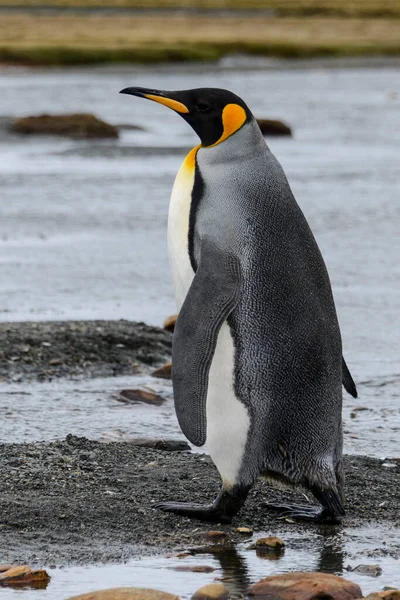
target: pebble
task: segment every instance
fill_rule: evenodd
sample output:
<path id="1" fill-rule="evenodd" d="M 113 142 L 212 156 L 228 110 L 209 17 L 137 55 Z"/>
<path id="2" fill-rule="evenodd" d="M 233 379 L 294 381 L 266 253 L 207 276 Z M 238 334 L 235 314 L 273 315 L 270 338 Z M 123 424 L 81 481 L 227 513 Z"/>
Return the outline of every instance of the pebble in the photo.
<path id="1" fill-rule="evenodd" d="M 169 362 L 157 369 L 151 373 L 151 376 L 164 379 L 171 379 L 172 377 L 172 362 Z"/>
<path id="2" fill-rule="evenodd" d="M 224 585 L 220 583 L 214 583 L 202 587 L 198 590 L 192 595 L 191 600 L 227 600 L 230 596 L 228 589 Z"/>
<path id="3" fill-rule="evenodd" d="M 249 587 L 247 594 L 248 597 L 255 597 L 259 600 L 310 600 L 313 598 L 323 598 L 326 600 L 347 600 L 358 599 L 362 597 L 362 591 L 358 585 L 346 579 L 335 575 L 323 573 L 290 572 L 283 574 L 270 576 Z"/>
<path id="4" fill-rule="evenodd" d="M 119 401 L 128 404 L 133 403 L 131 404 L 143 403 L 151 405 L 158 406 L 162 405 L 166 400 L 165 398 L 161 396 L 151 392 L 139 389 L 124 389 L 119 392 L 119 396 L 115 397 Z"/>
<path id="5" fill-rule="evenodd" d="M 356 572 L 361 574 L 366 575 L 373 577 L 377 577 L 381 575 L 382 573 L 382 568 L 378 565 L 367 565 L 361 564 L 353 568 L 348 568 L 348 570 L 352 572 Z"/>
<path id="6" fill-rule="evenodd" d="M 68 598 L 67 600 L 179 600 L 178 596 L 162 591 L 146 588 L 139 588 L 132 587 L 128 588 L 115 588 L 96 591 Z"/>

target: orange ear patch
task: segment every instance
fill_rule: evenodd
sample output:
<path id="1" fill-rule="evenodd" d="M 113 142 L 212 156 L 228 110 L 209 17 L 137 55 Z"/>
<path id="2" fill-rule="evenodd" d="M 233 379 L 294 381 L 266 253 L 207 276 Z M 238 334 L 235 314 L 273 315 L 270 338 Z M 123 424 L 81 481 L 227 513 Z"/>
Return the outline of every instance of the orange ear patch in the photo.
<path id="1" fill-rule="evenodd" d="M 186 157 L 183 164 L 185 168 L 191 171 L 194 171 L 195 167 L 196 157 L 197 152 L 201 146 L 202 145 L 198 145 L 191 150 Z"/>
<path id="2" fill-rule="evenodd" d="M 168 98 L 160 96 L 149 94 L 143 94 L 148 99 L 157 102 L 166 106 L 177 112 L 182 113 L 188 113 L 189 109 L 182 103 L 178 101 Z"/>
<path id="3" fill-rule="evenodd" d="M 225 106 L 222 112 L 223 133 L 219 139 L 213 144 L 210 147 L 217 145 L 225 140 L 242 127 L 245 122 L 247 118 L 246 112 L 241 106 L 232 103 Z"/>

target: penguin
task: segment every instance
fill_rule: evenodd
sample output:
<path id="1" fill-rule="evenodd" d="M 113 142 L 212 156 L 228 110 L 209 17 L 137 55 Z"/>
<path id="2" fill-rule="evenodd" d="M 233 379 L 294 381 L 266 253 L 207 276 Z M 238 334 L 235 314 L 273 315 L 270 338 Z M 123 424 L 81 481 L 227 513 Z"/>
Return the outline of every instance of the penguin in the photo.
<path id="1" fill-rule="evenodd" d="M 222 479 L 222 488 L 212 504 L 185 502 L 162 502 L 154 506 L 164 511 L 211 522 L 230 522 L 242 507 L 251 488 L 259 476 L 263 476 L 276 483 L 297 486 L 311 492 L 320 505 L 270 505 L 291 518 L 321 522 L 338 522 L 344 514 L 344 483 L 342 457 L 342 382 L 349 393 L 356 397 L 356 386 L 343 358 L 340 332 L 328 273 L 314 236 L 292 192 L 282 167 L 269 149 L 253 114 L 242 99 L 230 91 L 214 88 L 167 91 L 130 86 L 120 92 L 154 101 L 172 109 L 192 127 L 201 141 L 187 155 L 176 177 L 171 196 L 168 219 L 168 250 L 177 305 L 179 312 L 173 336 L 172 374 L 175 409 L 182 432 L 196 447 L 205 445 Z"/>

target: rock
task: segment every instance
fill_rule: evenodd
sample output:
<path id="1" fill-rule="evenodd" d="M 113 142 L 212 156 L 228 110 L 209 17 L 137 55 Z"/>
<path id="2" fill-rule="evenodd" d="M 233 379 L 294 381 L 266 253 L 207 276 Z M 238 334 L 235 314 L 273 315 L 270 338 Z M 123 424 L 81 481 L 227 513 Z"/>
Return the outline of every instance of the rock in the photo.
<path id="1" fill-rule="evenodd" d="M 13 567 L 5 571 L 0 574 L 0 586 L 26 586 L 38 588 L 46 588 L 51 578 L 45 570 L 33 570 L 27 565 L 23 565 L 21 566 Z"/>
<path id="2" fill-rule="evenodd" d="M 267 135 L 274 136 L 292 136 L 292 131 L 290 127 L 286 124 L 279 120 L 261 119 L 257 119 L 257 122 L 260 128 L 262 133 L 265 137 Z"/>
<path id="3" fill-rule="evenodd" d="M 189 444 L 184 440 L 169 440 L 154 438 L 135 438 L 133 439 L 123 440 L 127 443 L 131 445 L 145 447 L 153 448 L 158 450 L 174 452 L 185 451 L 190 450 Z"/>
<path id="4" fill-rule="evenodd" d="M 172 362 L 169 362 L 152 372 L 151 375 L 154 377 L 166 379 L 171 379 L 172 377 Z"/>
<path id="5" fill-rule="evenodd" d="M 134 124 L 123 123 L 119 123 L 114 126 L 118 129 L 129 130 L 144 131 L 146 130 L 142 127 Z"/>
<path id="6" fill-rule="evenodd" d="M 379 577 L 382 573 L 382 568 L 378 565 L 364 565 L 362 564 L 355 567 L 356 568 L 351 568 L 349 569 L 350 571 L 374 577 Z"/>
<path id="7" fill-rule="evenodd" d="M 196 565 L 192 566 L 188 565 L 179 565 L 177 566 L 167 567 L 172 570 L 187 572 L 204 573 L 211 573 L 217 570 L 213 567 L 205 565 Z"/>
<path id="8" fill-rule="evenodd" d="M 248 597 L 257 597 L 257 599 L 292 600 L 309 600 L 321 598 L 325 600 L 348 600 L 362 598 L 362 591 L 358 585 L 350 581 L 336 575 L 320 573 L 290 572 L 280 575 L 276 575 L 268 577 L 249 587 L 247 594 Z"/>
<path id="9" fill-rule="evenodd" d="M 236 530 L 237 533 L 244 535 L 251 535 L 253 532 L 250 528 L 246 527 L 237 527 Z"/>
<path id="10" fill-rule="evenodd" d="M 261 548 L 280 549 L 284 547 L 285 543 L 281 538 L 273 536 L 269 536 L 271 537 L 262 538 L 258 539 L 255 543 L 255 548 Z"/>
<path id="11" fill-rule="evenodd" d="M 168 331 L 173 332 L 175 327 L 176 322 L 178 317 L 177 313 L 176 315 L 173 315 L 166 318 L 163 324 L 163 328 Z"/>
<path id="12" fill-rule="evenodd" d="M 229 597 L 229 592 L 227 588 L 222 584 L 218 583 L 214 583 L 202 587 L 198 590 L 192 595 L 191 600 L 227 600 Z"/>
<path id="13" fill-rule="evenodd" d="M 13 568 L 13 565 L 5 564 L 0 564 L 0 573 L 4 573 L 2 572 L 7 571 Z"/>
<path id="14" fill-rule="evenodd" d="M 118 129 L 90 114 L 83 114 L 51 115 L 45 114 L 37 116 L 30 116 L 17 119 L 10 128 L 12 132 L 26 135 L 37 134 L 66 136 L 76 138 L 118 138 Z"/>
<path id="15" fill-rule="evenodd" d="M 364 600 L 400 600 L 400 590 L 395 588 L 384 588 L 384 590 L 380 592 L 378 592 L 372 593 L 367 596 L 366 596 Z"/>
<path id="16" fill-rule="evenodd" d="M 207 531 L 202 531 L 198 532 L 198 536 L 205 538 L 210 541 L 220 543 L 224 543 L 227 537 L 227 533 L 223 531 L 215 530 L 211 530 Z"/>
<path id="17" fill-rule="evenodd" d="M 162 591 L 145 588 L 138 588 L 132 587 L 130 588 L 115 588 L 104 590 L 96 591 L 68 598 L 67 600 L 179 600 L 178 596 Z"/>
<path id="18" fill-rule="evenodd" d="M 128 404 L 144 403 L 152 405 L 159 406 L 167 400 L 161 396 L 154 393 L 139 389 L 127 389 L 119 391 L 119 396 L 116 396 L 116 399 L 120 402 Z"/>
<path id="19" fill-rule="evenodd" d="M 257 556 L 261 558 L 265 558 L 273 560 L 279 560 L 284 552 L 285 543 L 282 539 L 278 537 L 271 536 L 269 537 L 259 539 L 248 547 L 249 551 L 255 549 Z"/>

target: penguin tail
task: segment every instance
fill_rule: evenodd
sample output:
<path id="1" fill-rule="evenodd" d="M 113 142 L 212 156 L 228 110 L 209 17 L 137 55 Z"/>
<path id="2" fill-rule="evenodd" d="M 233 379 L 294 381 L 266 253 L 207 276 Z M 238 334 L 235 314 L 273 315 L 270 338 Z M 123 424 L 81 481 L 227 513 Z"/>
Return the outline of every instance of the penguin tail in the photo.
<path id="1" fill-rule="evenodd" d="M 343 357 L 342 358 L 342 382 L 344 387 L 347 392 L 355 398 L 357 398 L 358 395 L 356 386 L 351 374 Z"/>
<path id="2" fill-rule="evenodd" d="M 338 491 L 332 488 L 328 488 L 322 489 L 316 486 L 312 486 L 311 489 L 312 493 L 321 504 L 324 508 L 328 509 L 331 514 L 335 516 L 344 516 L 345 514 L 343 503 L 339 495 Z"/>

